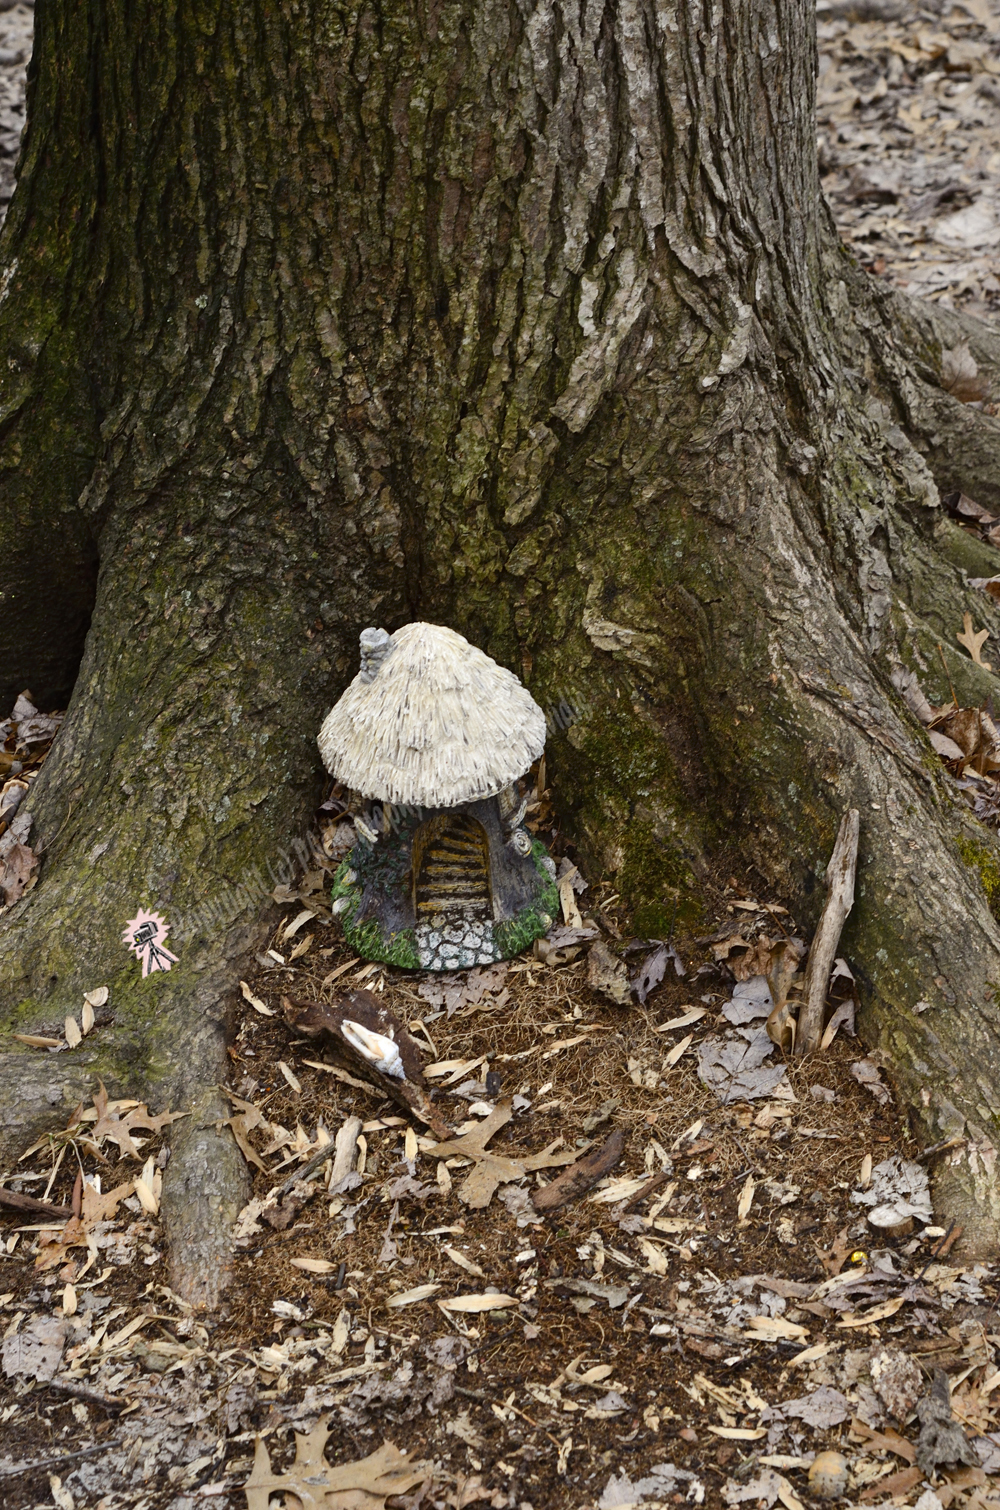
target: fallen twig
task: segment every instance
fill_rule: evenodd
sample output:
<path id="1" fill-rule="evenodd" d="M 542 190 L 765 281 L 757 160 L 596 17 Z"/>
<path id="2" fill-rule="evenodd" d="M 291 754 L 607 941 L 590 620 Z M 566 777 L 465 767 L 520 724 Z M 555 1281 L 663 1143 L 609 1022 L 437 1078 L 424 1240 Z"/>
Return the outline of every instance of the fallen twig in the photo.
<path id="1" fill-rule="evenodd" d="M 601 1146 L 570 1165 L 548 1185 L 533 1193 L 532 1203 L 539 1214 L 551 1212 L 577 1199 L 611 1171 L 620 1161 L 624 1151 L 626 1134 L 623 1129 L 616 1129 Z"/>
<path id="2" fill-rule="evenodd" d="M 45 1387 L 98 1405 L 110 1412 L 119 1412 L 126 1408 L 128 1401 L 103 1395 L 90 1387 L 73 1381 L 54 1379 L 46 1381 Z"/>
<path id="3" fill-rule="evenodd" d="M 0 1187 L 0 1204 L 26 1213 L 56 1218 L 62 1220 L 68 1219 L 74 1214 L 69 1207 L 58 1206 Z"/>
<path id="4" fill-rule="evenodd" d="M 922 1150 L 915 1155 L 917 1162 L 943 1151 L 965 1144 L 966 1140 L 964 1136 L 956 1136 L 944 1140 Z"/>
<path id="5" fill-rule="evenodd" d="M 333 1156 L 333 1143 L 327 1143 L 312 1156 L 295 1170 L 278 1189 L 275 1199 L 279 1201 L 292 1190 L 295 1184 L 306 1179 Z"/>
<path id="6" fill-rule="evenodd" d="M 646 1198 L 654 1193 L 668 1183 L 673 1176 L 672 1171 L 661 1170 L 649 1178 L 642 1188 L 624 1202 L 620 1208 L 623 1214 L 629 1212 Z"/>
<path id="7" fill-rule="evenodd" d="M 823 1027 L 823 1017 L 831 971 L 844 924 L 853 906 L 859 835 L 859 810 L 850 807 L 844 814 L 826 874 L 828 893 L 818 927 L 809 952 L 805 986 L 805 1002 L 800 1010 L 796 1035 L 795 1050 L 800 1055 L 812 1054 L 819 1048 Z"/>
<path id="8" fill-rule="evenodd" d="M 70 1461 L 100 1452 L 105 1452 L 122 1444 L 120 1439 L 112 1439 L 107 1441 L 69 1452 L 55 1457 L 29 1462 L 16 1463 L 9 1466 L 0 1465 L 0 1475 L 8 1477 L 56 1467 Z"/>
<path id="9" fill-rule="evenodd" d="M 948 1252 L 953 1244 L 961 1234 L 962 1230 L 953 1220 L 949 1225 L 944 1235 L 932 1250 L 930 1256 L 918 1275 L 915 1282 L 919 1284 L 924 1278 L 932 1263 Z"/>
<path id="10" fill-rule="evenodd" d="M 508 1329 L 495 1337 L 488 1340 L 471 1349 L 465 1354 L 465 1358 L 467 1358 L 496 1346 L 508 1339 L 521 1329 L 519 1325 Z"/>

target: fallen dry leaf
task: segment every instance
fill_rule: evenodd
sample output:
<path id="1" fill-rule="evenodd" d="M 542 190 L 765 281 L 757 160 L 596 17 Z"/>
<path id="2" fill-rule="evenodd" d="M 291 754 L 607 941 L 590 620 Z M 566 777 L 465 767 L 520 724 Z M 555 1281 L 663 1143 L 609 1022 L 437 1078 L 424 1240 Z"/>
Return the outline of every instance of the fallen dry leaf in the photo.
<path id="1" fill-rule="evenodd" d="M 9 1378 L 26 1378 L 44 1382 L 51 1380 L 58 1370 L 66 1343 L 71 1331 L 68 1322 L 59 1318 L 39 1315 L 32 1318 L 23 1331 L 4 1339 L 0 1356 L 4 1374 Z"/>
<path id="2" fill-rule="evenodd" d="M 296 1434 L 296 1457 L 287 1473 L 273 1474 L 266 1445 L 261 1437 L 257 1436 L 253 1470 L 243 1489 L 249 1510 L 268 1510 L 271 1493 L 282 1493 L 295 1496 L 303 1510 L 383 1510 L 386 1497 L 404 1494 L 430 1478 L 430 1469 L 422 1464 L 409 1464 L 406 1455 L 387 1442 L 366 1458 L 332 1468 L 327 1462 L 324 1451 L 330 1432 L 325 1425 L 319 1424 L 307 1435 Z"/>
<path id="3" fill-rule="evenodd" d="M 981 647 L 989 637 L 989 630 L 985 629 L 978 632 L 973 630 L 973 622 L 971 614 L 965 613 L 963 617 L 963 631 L 956 635 L 956 639 L 967 649 L 973 661 L 988 671 L 992 669 L 991 663 L 984 660 L 981 655 Z"/>
<path id="4" fill-rule="evenodd" d="M 603 940 L 598 939 L 592 946 L 588 954 L 587 965 L 587 980 L 591 988 L 617 1005 L 622 1006 L 628 1005 L 631 1000 L 631 986 L 626 965 L 608 946 Z"/>
<path id="5" fill-rule="evenodd" d="M 474 1167 L 458 1188 L 458 1199 L 475 1210 L 488 1206 L 499 1184 L 519 1181 L 527 1173 L 572 1162 L 576 1155 L 571 1151 L 555 1152 L 559 1141 L 540 1153 L 533 1155 L 519 1154 L 515 1157 L 494 1154 L 485 1147 L 494 1134 L 509 1121 L 513 1113 L 510 1102 L 501 1101 L 479 1127 L 460 1137 L 425 1147 L 424 1152 L 429 1156 L 442 1159 L 463 1158 L 474 1160 Z"/>
<path id="6" fill-rule="evenodd" d="M 749 1318 L 749 1330 L 743 1335 L 764 1340 L 795 1340 L 807 1338 L 808 1334 L 806 1327 L 787 1321 L 781 1317 L 758 1316 Z"/>

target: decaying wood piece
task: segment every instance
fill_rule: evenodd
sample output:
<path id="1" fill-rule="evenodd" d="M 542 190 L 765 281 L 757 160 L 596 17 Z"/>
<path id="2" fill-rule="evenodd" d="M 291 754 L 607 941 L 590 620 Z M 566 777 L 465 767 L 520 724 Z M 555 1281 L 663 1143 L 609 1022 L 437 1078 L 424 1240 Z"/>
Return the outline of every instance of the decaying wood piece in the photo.
<path id="1" fill-rule="evenodd" d="M 590 1152 L 567 1168 L 549 1184 L 533 1194 L 532 1203 L 540 1215 L 552 1212 L 578 1199 L 615 1168 L 622 1158 L 626 1141 L 624 1129 L 616 1129 L 599 1148 Z"/>
<path id="2" fill-rule="evenodd" d="M 806 975 L 805 1002 L 799 1014 L 796 1036 L 796 1051 L 802 1055 L 817 1051 L 822 1037 L 824 1010 L 830 976 L 844 924 L 853 907 L 859 835 L 859 811 L 851 807 L 843 816 L 834 849 L 826 871 L 827 897 L 816 933 L 810 949 Z"/>
<path id="3" fill-rule="evenodd" d="M 334 1158 L 329 1187 L 330 1194 L 337 1194 L 352 1171 L 358 1141 L 362 1128 L 362 1121 L 360 1117 L 352 1116 L 346 1119 L 336 1136 L 334 1146 Z"/>
<path id="4" fill-rule="evenodd" d="M 432 1104 L 423 1076 L 417 1044 L 400 1020 L 370 991 L 360 989 L 343 992 L 332 1004 L 282 998 L 282 1005 L 289 1025 L 307 1037 L 328 1038 L 343 1061 L 383 1095 L 391 1097 L 403 1110 L 416 1116 L 430 1128 L 438 1139 L 445 1140 L 454 1136 L 453 1131 Z M 403 1076 L 382 1070 L 358 1049 L 356 1034 L 344 1031 L 344 1022 L 359 1025 L 365 1030 L 395 1044 Z"/>

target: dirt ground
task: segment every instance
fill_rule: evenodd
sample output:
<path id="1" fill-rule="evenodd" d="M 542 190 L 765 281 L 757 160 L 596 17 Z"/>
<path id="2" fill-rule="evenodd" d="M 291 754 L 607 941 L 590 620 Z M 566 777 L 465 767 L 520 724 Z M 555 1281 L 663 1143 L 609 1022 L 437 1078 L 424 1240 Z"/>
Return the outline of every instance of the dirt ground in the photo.
<path id="1" fill-rule="evenodd" d="M 994 321 L 1000 313 L 1000 280 L 996 253 L 1000 240 L 1000 7 L 992 0 L 934 0 L 916 5 L 902 0 L 818 0 L 819 69 L 817 115 L 822 186 L 842 236 L 865 267 L 905 291 Z"/>
<path id="2" fill-rule="evenodd" d="M 441 1001 L 440 979 L 363 965 L 339 938 L 315 872 L 286 897 L 282 921 L 249 977 L 231 1056 L 234 1119 L 259 1161 L 252 1204 L 241 1221 L 234 1282 L 218 1314 L 196 1317 L 168 1290 L 158 1221 L 132 1193 L 83 1247 L 45 1250 L 39 1221 L 10 1213 L 0 1279 L 6 1340 L 0 1492 L 7 1506 L 190 1507 L 205 1501 L 241 1506 L 258 1434 L 276 1473 L 288 1468 L 296 1434 L 329 1425 L 328 1464 L 357 1463 L 389 1441 L 428 1477 L 394 1505 L 507 1507 L 799 1503 L 809 1499 L 808 1469 L 817 1451 L 841 1451 L 852 1475 L 846 1503 L 914 1503 L 933 1481 L 940 1504 L 982 1504 L 990 1473 L 975 1465 L 926 1476 L 912 1461 L 920 1425 L 912 1410 L 940 1367 L 953 1377 L 955 1409 L 987 1470 L 1000 1463 L 993 1411 L 995 1269 L 963 1265 L 961 1239 L 929 1221 L 890 1238 L 875 1232 L 857 1201 L 866 1171 L 893 1155 L 919 1156 L 873 1066 L 843 1033 L 813 1062 L 791 1062 L 775 1093 L 726 1104 L 698 1078 L 699 1044 L 732 1028 L 721 1015 L 764 940 L 796 931 L 776 900 L 733 885 L 708 898 L 719 926 L 678 942 L 684 977 L 671 968 L 643 1005 L 616 1006 L 588 987 L 586 958 L 548 967 L 528 956 Z M 372 990 L 422 1042 L 437 1106 L 453 1126 L 475 1124 L 506 1096 L 514 1111 L 488 1147 L 506 1158 L 599 1145 L 614 1126 L 627 1134 L 622 1163 L 586 1196 L 540 1221 L 526 1198 L 559 1169 L 501 1186 L 483 1210 L 460 1200 L 465 1169 L 426 1151 L 427 1130 L 373 1090 L 345 1082 L 321 1044 L 296 1038 L 280 1011 L 282 998 L 329 1000 L 358 987 Z M 74 1140 L 49 1190 L 54 1148 L 43 1147 L 3 1178 L 3 1185 L 69 1205 L 78 1169 L 102 1171 L 104 1193 L 145 1173 L 153 1198 L 170 1124 L 127 1158 L 113 1104 Z M 330 1197 L 328 1164 L 317 1170 L 289 1227 L 276 1232 L 260 1218 L 260 1203 L 355 1113 L 364 1123 L 352 1190 Z M 610 887 L 594 884 L 578 900 L 618 950 L 628 941 Z M 51 1379 L 30 1348 L 39 1320 L 62 1325 Z M 493 1290 L 499 1297 L 490 1312 L 449 1311 L 439 1304 Z M 101 1165 L 85 1130 L 112 1128 Z M 874 1078 L 867 1086 L 851 1072 L 861 1062 Z M 316 1503 L 381 1505 L 332 1496 Z"/>

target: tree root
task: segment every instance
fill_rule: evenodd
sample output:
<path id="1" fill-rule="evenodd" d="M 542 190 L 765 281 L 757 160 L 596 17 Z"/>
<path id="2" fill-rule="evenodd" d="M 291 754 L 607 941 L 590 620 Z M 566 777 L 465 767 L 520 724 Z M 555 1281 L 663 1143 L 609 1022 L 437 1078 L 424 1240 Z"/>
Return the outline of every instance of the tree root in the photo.
<path id="1" fill-rule="evenodd" d="M 233 1259 L 232 1228 L 250 1193 L 245 1161 L 229 1129 L 217 1125 L 227 1115 L 217 1091 L 205 1088 L 193 1103 L 191 1120 L 180 1125 L 164 1180 L 161 1214 L 169 1246 L 170 1286 L 193 1306 L 209 1309 L 215 1306 L 231 1278 Z"/>

